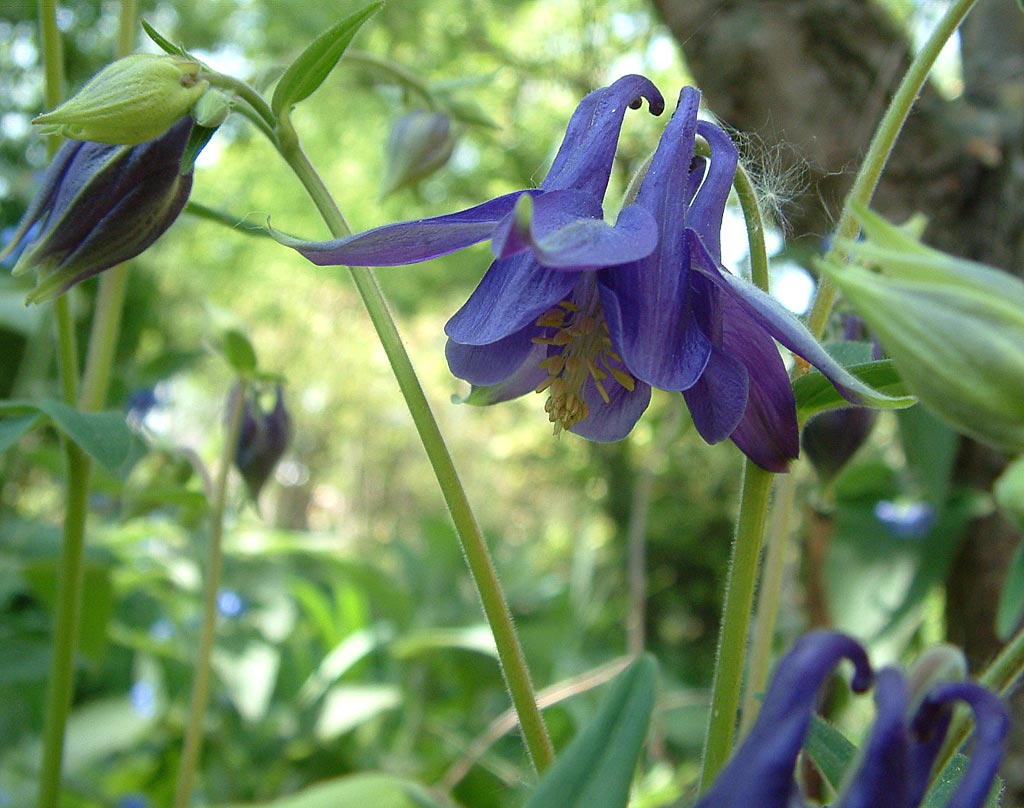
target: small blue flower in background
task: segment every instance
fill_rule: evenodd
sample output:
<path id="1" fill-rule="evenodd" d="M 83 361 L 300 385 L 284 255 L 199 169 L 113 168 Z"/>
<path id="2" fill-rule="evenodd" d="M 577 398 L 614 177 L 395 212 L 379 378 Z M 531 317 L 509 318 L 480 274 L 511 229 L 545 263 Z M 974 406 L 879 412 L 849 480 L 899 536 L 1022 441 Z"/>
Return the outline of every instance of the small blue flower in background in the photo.
<path id="1" fill-rule="evenodd" d="M 146 797 L 140 794 L 130 794 L 121 797 L 116 804 L 116 808 L 150 808 L 150 804 Z"/>
<path id="2" fill-rule="evenodd" d="M 893 534 L 900 538 L 917 539 L 922 538 L 929 533 L 935 522 L 935 511 L 933 506 L 925 501 L 915 501 L 901 500 L 897 501 L 881 500 L 876 503 L 874 510 L 875 517 Z"/>
<path id="3" fill-rule="evenodd" d="M 192 127 L 191 115 L 185 115 L 162 135 L 134 146 L 117 146 L 87 141 L 67 141 L 58 151 L 43 177 L 42 184 L 10 241 L 0 253 L 0 259 L 12 253 L 24 242 L 24 250 L 12 272 L 16 275 L 35 270 L 38 282 L 26 301 L 36 303 L 52 299 L 82 281 L 143 252 L 174 222 L 186 203 L 192 184 L 192 172 L 181 174 L 181 163 Z"/>
<path id="4" fill-rule="evenodd" d="M 173 622 L 168 618 L 164 617 L 157 620 L 150 626 L 149 633 L 150 638 L 157 642 L 165 642 L 171 639 L 175 633 L 175 627 Z"/>
<path id="5" fill-rule="evenodd" d="M 132 686 L 129 692 L 129 700 L 134 710 L 139 717 L 146 719 L 155 717 L 157 709 L 157 698 L 156 689 L 151 682 L 144 680 L 138 680 Z"/>
<path id="6" fill-rule="evenodd" d="M 316 264 L 389 266 L 428 260 L 489 238 L 496 258 L 465 305 L 448 322 L 446 355 L 452 374 L 473 384 L 467 403 L 492 404 L 535 391 L 549 393 L 545 408 L 557 433 L 564 429 L 596 441 L 615 441 L 627 436 L 648 405 L 652 387 L 683 393 L 699 434 L 711 444 L 730 438 L 752 461 L 771 471 L 784 471 L 800 451 L 796 407 L 789 376 L 775 343 L 776 339 L 823 372 L 851 403 L 885 402 L 837 364 L 783 304 L 721 266 L 720 230 L 737 163 L 737 152 L 726 133 L 712 123 L 697 120 L 700 92 L 685 87 L 633 203 L 622 209 L 614 226 L 604 224 L 602 206 L 625 109 L 646 97 L 654 114 L 663 110 L 662 96 L 641 76 L 627 76 L 585 97 L 573 116 L 551 170 L 539 189 L 509 194 L 456 214 L 390 225 L 326 243 L 277 236 Z M 711 160 L 694 156 L 697 135 L 710 143 Z"/>
<path id="7" fill-rule="evenodd" d="M 218 612 L 224 617 L 229 618 L 234 618 L 239 616 L 245 611 L 246 605 L 242 597 L 234 590 L 223 589 L 218 592 L 216 600 Z"/>
<path id="8" fill-rule="evenodd" d="M 828 632 L 814 632 L 803 637 L 780 662 L 753 727 L 695 808 L 737 808 L 745 805 L 760 808 L 800 808 L 804 805 L 794 775 L 795 764 L 811 724 L 819 689 L 842 658 L 854 663 L 853 691 L 864 692 L 874 683 L 876 719 L 855 771 L 843 787 L 831 808 L 917 808 L 925 797 L 932 768 L 943 745 L 955 704 L 963 703 L 973 711 L 975 724 L 973 749 L 964 776 L 944 808 L 979 808 L 984 804 L 1000 762 L 1009 725 L 1008 709 L 999 697 L 974 682 L 962 681 L 932 683 L 921 693 L 911 693 L 908 677 L 895 667 L 873 672 L 863 647 L 847 636 Z"/>

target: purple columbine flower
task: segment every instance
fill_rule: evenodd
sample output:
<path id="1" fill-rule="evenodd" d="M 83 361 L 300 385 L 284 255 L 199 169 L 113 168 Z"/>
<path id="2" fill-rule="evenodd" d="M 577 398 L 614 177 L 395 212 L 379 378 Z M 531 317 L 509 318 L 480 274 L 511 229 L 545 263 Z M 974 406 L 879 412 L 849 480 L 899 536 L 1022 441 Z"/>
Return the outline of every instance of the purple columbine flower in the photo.
<path id="1" fill-rule="evenodd" d="M 388 225 L 343 239 L 314 243 L 277 236 L 318 265 L 362 265 L 387 266 L 427 261 L 490 238 L 495 259 L 467 303 L 448 321 L 446 354 L 452 372 L 478 389 L 473 403 L 497 403 L 541 387 L 549 391 L 548 411 L 557 431 L 564 428 L 595 440 L 614 440 L 625 437 L 649 403 L 650 387 L 637 384 L 612 347 L 600 305 L 596 269 L 642 258 L 654 249 L 658 239 L 658 224 L 648 212 L 635 205 L 624 208 L 613 227 L 604 222 L 602 205 L 625 111 L 647 99 L 653 115 L 663 112 L 664 100 L 652 82 L 632 74 L 586 96 L 575 111 L 548 175 L 539 188 L 510 193 L 464 211 L 435 218 Z"/>
<path id="2" fill-rule="evenodd" d="M 932 683 L 917 699 L 912 698 L 907 677 L 897 668 L 886 668 L 874 675 L 864 649 L 848 636 L 827 632 L 814 632 L 803 637 L 780 662 L 754 726 L 695 808 L 733 808 L 747 805 L 762 808 L 801 808 L 804 804 L 794 777 L 796 761 L 810 727 L 819 689 L 842 658 L 854 663 L 853 691 L 864 692 L 874 681 L 877 716 L 857 767 L 831 808 L 916 808 L 922 804 L 936 759 L 944 743 L 954 704 L 962 702 L 973 710 L 975 722 L 974 745 L 967 770 L 945 808 L 982 808 L 1000 762 L 1009 725 L 1007 707 L 996 695 L 977 684 L 966 681 Z"/>
<path id="3" fill-rule="evenodd" d="M 160 136 L 131 147 L 87 141 L 67 141 L 58 151 L 43 177 L 41 188 L 27 210 L 10 243 L 0 253 L 0 259 L 13 251 L 37 223 L 39 231 L 31 238 L 13 270 L 14 275 L 36 270 L 38 283 L 26 300 L 40 303 L 58 296 L 74 285 L 143 252 L 173 223 L 186 203 L 192 184 L 192 171 L 182 175 L 181 164 L 194 122 L 187 114 Z"/>
<path id="4" fill-rule="evenodd" d="M 557 433 L 563 428 L 593 440 L 614 441 L 626 436 L 649 404 L 651 386 L 683 393 L 699 432 L 711 444 L 730 437 L 754 462 L 771 471 L 785 471 L 799 450 L 796 407 L 788 375 L 775 339 L 821 370 L 852 403 L 882 400 L 833 361 L 797 318 L 777 301 L 721 266 L 720 234 L 725 206 L 736 168 L 737 152 L 726 134 L 712 123 L 697 120 L 700 92 L 685 87 L 633 203 L 622 209 L 614 228 L 604 223 L 601 207 L 625 107 L 640 96 L 648 97 L 653 113 L 662 111 L 662 98 L 646 78 L 629 76 L 587 96 L 577 109 L 547 178 L 538 190 L 513 193 L 456 214 L 387 226 L 330 242 L 311 243 L 278 236 L 316 264 L 394 265 L 427 260 L 490 237 L 496 259 L 468 301 L 448 322 L 446 354 L 452 373 L 474 385 L 468 402 L 488 405 L 536 390 L 550 393 L 546 409 Z M 693 155 L 698 134 L 711 144 L 711 161 Z"/>

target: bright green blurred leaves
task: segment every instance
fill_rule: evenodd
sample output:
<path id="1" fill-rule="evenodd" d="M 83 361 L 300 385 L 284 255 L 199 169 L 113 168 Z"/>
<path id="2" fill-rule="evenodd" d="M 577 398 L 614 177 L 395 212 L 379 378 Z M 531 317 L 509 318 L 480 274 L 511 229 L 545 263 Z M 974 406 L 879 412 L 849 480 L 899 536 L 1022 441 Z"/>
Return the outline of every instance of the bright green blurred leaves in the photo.
<path id="1" fill-rule="evenodd" d="M 57 429 L 69 438 L 113 475 L 125 478 L 135 463 L 145 452 L 144 444 L 131 430 L 123 413 L 115 412 L 85 413 L 54 400 L 46 399 L 36 403 L 16 401 L 0 402 L 0 452 L 15 442 L 29 429 L 45 418 Z"/>
<path id="2" fill-rule="evenodd" d="M 546 773 L 525 808 L 624 808 L 628 801 L 630 787 L 655 701 L 656 664 L 652 656 L 642 656 L 616 678 L 596 717 L 570 744 Z"/>
<path id="3" fill-rule="evenodd" d="M 431 797 L 424 787 L 383 773 L 362 773 L 355 775 L 317 784 L 292 795 L 268 802 L 259 803 L 260 808 L 439 808 L 441 804 Z M 233 803 L 219 808 L 249 808 L 250 804 Z"/>
<path id="4" fill-rule="evenodd" d="M 255 350 L 250 341 L 241 331 L 234 329 L 227 329 L 222 336 L 222 348 L 224 356 L 230 366 L 242 377 L 250 377 L 256 372 L 258 364 Z"/>
<path id="5" fill-rule="evenodd" d="M 275 115 L 280 115 L 309 96 L 319 87 L 336 65 L 359 29 L 382 6 L 383 2 L 375 2 L 341 21 L 316 39 L 293 61 L 279 80 L 271 101 L 271 107 Z"/>

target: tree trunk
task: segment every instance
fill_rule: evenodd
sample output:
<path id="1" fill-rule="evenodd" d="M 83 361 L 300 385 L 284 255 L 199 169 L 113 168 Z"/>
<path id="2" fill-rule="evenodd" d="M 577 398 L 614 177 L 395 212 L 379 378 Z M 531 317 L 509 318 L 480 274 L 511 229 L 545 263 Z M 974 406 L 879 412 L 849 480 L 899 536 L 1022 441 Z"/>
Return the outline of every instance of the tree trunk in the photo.
<path id="1" fill-rule="evenodd" d="M 872 132 L 911 58 L 906 36 L 881 4 L 862 0 L 652 0 L 681 47 L 708 107 L 747 144 L 748 160 L 768 164 L 780 176 L 802 176 L 805 186 L 782 201 L 780 214 L 792 240 L 816 249 L 829 234 Z M 872 206 L 897 223 L 916 211 L 930 218 L 925 240 L 942 249 L 1019 273 L 1024 261 L 1024 67 L 1024 13 L 1010 0 L 980 0 L 962 30 L 963 93 L 951 101 L 927 86 L 903 132 Z M 953 568 L 947 592 L 947 619 L 950 638 L 965 649 L 975 672 L 1000 648 L 993 629 L 995 607 L 1010 554 L 1021 537 L 999 516 L 976 520 Z M 957 483 L 986 490 L 1005 463 L 1001 455 L 964 439 L 956 469 Z M 1024 740 L 1018 736 L 1024 721 L 1024 700 L 1015 700 L 1015 738 L 1005 770 L 1009 788 L 1006 804 L 1019 804 L 1024 791 Z"/>

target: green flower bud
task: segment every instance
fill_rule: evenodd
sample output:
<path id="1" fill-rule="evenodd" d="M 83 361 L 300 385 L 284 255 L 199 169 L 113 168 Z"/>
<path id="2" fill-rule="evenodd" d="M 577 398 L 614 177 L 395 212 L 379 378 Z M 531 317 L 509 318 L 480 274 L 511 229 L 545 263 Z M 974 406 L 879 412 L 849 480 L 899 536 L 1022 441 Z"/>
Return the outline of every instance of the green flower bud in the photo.
<path id="1" fill-rule="evenodd" d="M 383 192 L 385 196 L 400 188 L 416 184 L 443 166 L 450 158 L 455 141 L 449 117 L 445 114 L 420 110 L 403 115 L 395 124 L 391 132 L 387 147 L 388 165 Z"/>
<path id="2" fill-rule="evenodd" d="M 135 145 L 159 136 L 189 111 L 208 87 L 208 81 L 199 78 L 200 63 L 179 56 L 134 54 L 114 62 L 99 72 L 76 94 L 53 110 L 34 119 L 33 123 L 44 127 L 44 132 L 74 139 L 121 145 Z"/>
<path id="3" fill-rule="evenodd" d="M 836 284 L 871 328 L 896 365 L 909 389 L 927 406 L 962 432 L 988 444 L 1015 450 L 1024 450 L 1024 283 L 1009 274 L 925 247 L 910 235 L 866 210 L 858 213 L 867 240 L 839 245 L 860 266 L 821 262 L 820 269 Z"/>
<path id="4" fill-rule="evenodd" d="M 203 93 L 196 103 L 192 110 L 192 116 L 197 126 L 210 129 L 215 129 L 224 123 L 232 108 L 230 99 L 222 92 L 214 88 L 210 88 Z"/>

